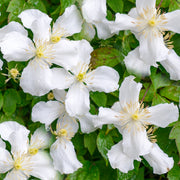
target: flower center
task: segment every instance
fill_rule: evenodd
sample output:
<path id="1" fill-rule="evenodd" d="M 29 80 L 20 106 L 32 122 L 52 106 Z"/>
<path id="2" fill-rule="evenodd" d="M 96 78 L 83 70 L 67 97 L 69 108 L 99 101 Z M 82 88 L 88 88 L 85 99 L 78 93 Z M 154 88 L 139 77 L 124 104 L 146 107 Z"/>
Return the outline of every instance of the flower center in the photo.
<path id="1" fill-rule="evenodd" d="M 149 26 L 153 27 L 156 26 L 157 23 L 154 17 L 152 19 L 148 21 Z"/>
<path id="2" fill-rule="evenodd" d="M 42 58 L 44 56 L 43 47 L 41 46 L 39 47 L 38 47 L 36 51 L 36 55 L 38 58 Z"/>
<path id="3" fill-rule="evenodd" d="M 13 78 L 15 79 L 19 73 L 19 71 L 15 68 L 13 68 L 9 71 Z"/>
<path id="4" fill-rule="evenodd" d="M 38 153 L 38 149 L 36 148 L 30 148 L 29 150 L 29 154 L 34 155 L 36 155 Z"/>
<path id="5" fill-rule="evenodd" d="M 134 121 L 138 121 L 140 118 L 138 114 L 136 113 L 131 116 L 131 117 Z"/>
<path id="6" fill-rule="evenodd" d="M 14 162 L 14 167 L 17 171 L 18 170 L 22 169 L 21 161 L 18 159 Z"/>
<path id="7" fill-rule="evenodd" d="M 56 134 L 59 136 L 67 136 L 67 130 L 66 129 L 62 129 Z"/>
<path id="8" fill-rule="evenodd" d="M 61 40 L 61 36 L 51 36 L 51 41 L 52 43 L 56 43 L 60 41 Z"/>
<path id="9" fill-rule="evenodd" d="M 54 95 L 51 91 L 47 96 L 48 100 L 53 100 L 54 99 Z"/>
<path id="10" fill-rule="evenodd" d="M 77 77 L 76 75 L 76 77 L 78 81 L 82 81 L 84 79 L 85 73 L 79 73 Z"/>

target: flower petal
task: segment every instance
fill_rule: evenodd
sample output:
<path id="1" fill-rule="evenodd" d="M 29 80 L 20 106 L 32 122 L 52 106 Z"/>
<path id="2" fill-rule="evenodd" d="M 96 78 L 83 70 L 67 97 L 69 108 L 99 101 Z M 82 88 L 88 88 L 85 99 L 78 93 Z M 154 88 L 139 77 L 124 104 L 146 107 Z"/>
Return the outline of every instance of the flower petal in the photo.
<path id="1" fill-rule="evenodd" d="M 172 157 L 168 157 L 168 155 L 163 152 L 156 143 L 154 143 L 152 148 L 149 154 L 145 155 L 144 156 L 144 157 L 153 168 L 153 173 L 156 174 L 160 174 L 158 175 L 166 173 L 173 167 L 174 163 L 173 159 Z"/>
<path id="2" fill-rule="evenodd" d="M 139 49 L 140 55 L 140 59 L 141 59 L 147 64 L 156 66 L 156 61 L 160 61 L 165 60 L 168 54 L 169 50 L 165 45 L 164 40 L 162 35 L 154 35 L 153 32 L 151 34 L 150 32 L 147 36 L 142 34 L 142 35 L 138 36 L 141 38 L 139 39 L 140 45 Z"/>
<path id="3" fill-rule="evenodd" d="M 89 90 L 94 91 L 98 91 L 103 92 L 101 91 L 108 93 L 117 90 L 119 86 L 118 83 L 119 79 L 119 75 L 117 71 L 110 67 L 106 66 L 101 66 L 99 67 L 87 74 L 87 78 L 85 79 L 85 83 L 86 83 Z"/>
<path id="4" fill-rule="evenodd" d="M 1 137 L 0 139 L 0 148 L 4 148 L 5 150 L 6 145 L 4 141 L 2 141 Z"/>
<path id="5" fill-rule="evenodd" d="M 127 154 L 129 156 L 134 158 L 138 158 L 138 156 L 148 154 L 150 151 L 152 147 L 152 143 L 148 140 L 147 134 L 145 129 L 137 129 L 136 127 L 132 127 L 129 131 L 129 129 L 124 129 L 122 133 L 123 135 L 123 140 L 122 144 L 123 148 L 123 152 Z"/>
<path id="6" fill-rule="evenodd" d="M 169 31 L 172 31 L 176 33 L 180 33 L 180 26 L 179 22 L 180 10 L 175 10 L 175 11 L 167 13 L 164 14 L 165 17 L 167 22 L 165 25 L 162 26 Z"/>
<path id="7" fill-rule="evenodd" d="M 10 170 L 11 168 L 12 170 L 13 164 L 13 160 L 9 152 L 5 149 L 1 147 L 0 148 L 0 173 L 4 173 Z"/>
<path id="8" fill-rule="evenodd" d="M 134 30 L 136 26 L 136 19 L 133 19 L 135 18 L 129 16 L 129 15 L 124 14 L 116 13 L 116 17 L 115 22 L 108 24 L 110 25 L 111 33 L 117 33 L 122 30 Z"/>
<path id="9" fill-rule="evenodd" d="M 0 58 L 0 70 L 2 70 L 3 62 Z"/>
<path id="10" fill-rule="evenodd" d="M 113 169 L 117 168 L 117 170 L 118 168 L 121 172 L 126 173 L 130 170 L 134 169 L 134 163 L 133 165 L 134 158 L 129 157 L 128 155 L 123 152 L 122 141 L 119 142 L 119 143 L 111 147 L 112 148 L 108 151 L 107 155 L 110 163 Z"/>
<path id="11" fill-rule="evenodd" d="M 119 120 L 120 113 L 113 110 L 109 108 L 105 108 L 101 107 L 100 106 L 99 111 L 98 117 L 93 119 L 93 122 L 95 127 L 99 127 L 104 124 L 115 124 L 120 125 L 120 118 Z"/>
<path id="12" fill-rule="evenodd" d="M 179 114 L 178 107 L 173 104 L 174 103 L 169 104 L 165 103 L 167 104 L 159 104 L 155 106 L 147 108 L 150 113 L 150 117 L 147 119 L 146 120 L 147 122 L 155 125 L 161 127 L 167 127 L 169 124 L 178 120 Z"/>
<path id="13" fill-rule="evenodd" d="M 98 128 L 99 128 L 99 127 L 95 127 L 93 122 L 97 117 L 96 115 L 92 115 L 89 113 L 85 113 L 87 114 L 75 117 L 79 120 L 80 124 L 81 130 L 83 133 L 90 133 L 94 131 Z M 100 127 L 101 128 L 101 125 Z"/>
<path id="14" fill-rule="evenodd" d="M 40 179 L 48 180 L 50 179 L 54 179 L 56 175 L 56 171 L 55 171 L 53 166 L 52 163 L 52 162 L 48 154 L 44 152 L 40 151 L 42 152 L 39 151 L 36 155 L 32 156 L 31 160 L 30 158 L 30 163 L 32 164 L 31 171 L 30 170 L 29 174 Z"/>
<path id="15" fill-rule="evenodd" d="M 21 18 L 21 20 L 24 26 L 27 28 L 31 29 L 34 35 L 34 40 L 36 41 L 40 39 L 43 40 L 49 40 L 50 34 L 50 24 L 52 20 L 48 15 L 42 12 L 37 9 L 28 9 L 24 11 L 17 17 Z"/>
<path id="16" fill-rule="evenodd" d="M 171 50 L 168 54 L 167 59 L 165 60 L 160 62 L 162 65 L 170 75 L 170 79 L 173 80 L 180 80 L 180 57 L 176 54 L 174 50 Z"/>
<path id="17" fill-rule="evenodd" d="M 137 104 L 139 100 L 139 94 L 142 87 L 142 84 L 140 83 L 136 83 L 134 80 L 135 77 L 133 76 L 129 76 L 127 77 L 126 77 L 122 83 L 120 88 L 119 90 L 120 94 L 119 92 L 119 98 L 121 106 L 124 107 L 128 104 Z"/>
<path id="18" fill-rule="evenodd" d="M 11 61 L 26 61 L 33 57 L 35 54 L 35 48 L 31 40 L 26 36 L 18 32 L 13 31 L 5 35 L 5 36 L 3 39 L 3 40 L 0 45 L 2 53 L 3 53 L 3 58 L 7 60 L 8 62 Z"/>
<path id="19" fill-rule="evenodd" d="M 84 0 L 83 2 L 82 9 L 82 13 L 85 20 L 89 23 L 97 22 L 103 20 L 106 16 L 107 15 L 106 10 L 107 10 L 106 5 L 106 0 Z"/>
<path id="20" fill-rule="evenodd" d="M 124 60 L 126 67 L 128 71 L 128 72 L 136 74 L 136 75 L 146 77 L 144 76 L 149 76 L 151 72 L 150 71 L 150 65 L 146 64 L 143 60 L 140 59 L 139 49 L 138 47 L 132 51 L 129 52 L 127 56 L 126 56 Z"/>
<path id="21" fill-rule="evenodd" d="M 5 178 L 3 179 L 6 180 L 17 180 L 15 179 L 22 180 L 28 180 L 28 177 L 20 171 L 13 170 L 8 173 L 7 174 Z"/>
<path id="22" fill-rule="evenodd" d="M 87 88 L 83 83 L 79 82 L 75 83 L 69 88 L 66 98 L 65 103 L 66 110 L 69 114 L 70 116 L 81 115 L 82 115 L 88 112 L 90 108 L 89 92 Z"/>
<path id="23" fill-rule="evenodd" d="M 79 33 L 81 30 L 82 23 L 83 21 L 81 16 L 80 13 L 75 5 L 73 5 L 71 6 L 66 8 L 64 14 L 57 19 L 53 26 L 53 31 L 52 35 L 58 33 L 63 35 L 63 37 L 71 36 L 76 33 Z"/>
<path id="24" fill-rule="evenodd" d="M 54 89 L 53 92 L 55 99 L 63 103 L 65 102 L 66 94 L 67 94 L 66 91 L 57 89 Z"/>
<path id="25" fill-rule="evenodd" d="M 151 9 L 155 8 L 156 2 L 156 0 L 147 0 L 149 1 L 145 0 L 136 0 L 136 7 L 139 14 L 145 13 L 144 10 L 147 9 Z"/>
<path id="26" fill-rule="evenodd" d="M 6 121 L 2 123 L 0 123 L 0 134 L 1 138 L 7 141 L 9 141 L 9 137 L 11 134 L 11 133 L 19 131 L 22 131 L 25 136 L 28 136 L 30 131 L 25 127 L 26 126 L 21 125 L 15 121 Z"/>
<path id="27" fill-rule="evenodd" d="M 29 35 L 28 34 L 27 30 L 25 30 L 23 26 L 19 23 L 14 21 L 11 21 L 9 24 L 0 29 L 0 39 L 2 40 L 6 34 L 7 34 L 14 31 L 18 32 L 25 36 Z"/>
<path id="28" fill-rule="evenodd" d="M 95 30 L 94 26 L 90 23 L 84 22 L 82 26 L 82 31 L 84 32 L 84 36 L 88 38 L 85 38 L 90 41 L 91 40 L 93 39 L 96 33 Z"/>
<path id="29" fill-rule="evenodd" d="M 52 79 L 52 71 L 46 63 L 39 61 L 33 60 L 28 63 L 28 65 L 24 69 L 22 73 L 20 81 L 20 85 L 24 92 L 29 93 L 34 96 L 41 96 L 47 93 L 53 88 Z"/>
<path id="30" fill-rule="evenodd" d="M 71 141 L 65 140 L 63 142 L 58 140 L 56 140 L 56 142 L 52 145 L 50 150 L 50 154 L 53 160 L 53 164 L 55 169 L 59 171 L 60 171 L 61 174 L 67 174 L 75 172 L 78 169 L 82 167 L 82 165 L 78 160 L 75 152 L 74 147 Z"/>
<path id="31" fill-rule="evenodd" d="M 60 115 L 64 113 L 65 109 L 64 110 L 64 105 L 63 105 L 57 101 L 49 101 L 47 102 L 40 102 L 35 105 L 32 110 L 32 121 L 35 122 L 40 121 L 40 122 L 45 124 L 47 128 L 56 118 L 60 117 Z"/>
<path id="32" fill-rule="evenodd" d="M 44 128 L 40 127 L 41 128 L 36 129 L 32 136 L 31 135 L 30 144 L 29 148 L 37 148 L 38 150 L 41 149 L 45 149 L 49 147 L 50 143 L 50 135 L 46 132 Z"/>

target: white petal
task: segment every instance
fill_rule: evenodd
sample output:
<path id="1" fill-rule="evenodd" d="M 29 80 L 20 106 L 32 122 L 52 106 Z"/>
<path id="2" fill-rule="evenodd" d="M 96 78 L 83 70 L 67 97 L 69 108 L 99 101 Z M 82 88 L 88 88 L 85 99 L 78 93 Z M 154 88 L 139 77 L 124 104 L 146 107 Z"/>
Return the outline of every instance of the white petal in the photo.
<path id="1" fill-rule="evenodd" d="M 29 140 L 27 134 L 23 133 L 25 132 L 20 130 L 18 131 L 12 132 L 10 135 L 8 140 L 11 145 L 11 152 L 13 155 L 17 155 L 18 156 L 22 154 L 26 154 L 28 150 L 29 142 Z"/>
<path id="2" fill-rule="evenodd" d="M 130 72 L 135 73 L 135 74 L 143 76 L 143 77 L 146 76 L 150 75 L 150 65 L 146 64 L 143 60 L 140 59 L 139 48 L 138 46 L 137 48 L 132 51 L 129 52 L 127 56 L 126 56 L 124 60 L 126 67 L 129 73 Z"/>
<path id="3" fill-rule="evenodd" d="M 42 62 L 34 60 L 33 60 L 28 63 L 27 67 L 23 70 L 20 81 L 20 85 L 24 92 L 29 93 L 34 96 L 41 96 L 47 93 L 53 88 L 52 79 L 52 71 L 46 63 L 41 61 Z"/>
<path id="4" fill-rule="evenodd" d="M 10 170 L 13 166 L 13 160 L 9 152 L 5 149 L 1 147 L 0 148 L 0 173 L 4 173 Z"/>
<path id="5" fill-rule="evenodd" d="M 111 23 L 110 24 L 110 28 L 112 33 L 117 33 L 122 30 L 134 30 L 134 29 L 136 26 L 136 19 L 133 18 L 128 15 L 124 14 L 117 13 L 116 16 L 115 22 Z"/>
<path id="6" fill-rule="evenodd" d="M 32 110 L 32 121 L 36 122 L 39 121 L 42 123 L 44 123 L 46 126 L 47 127 L 56 119 L 59 117 L 60 117 L 60 115 L 64 113 L 65 109 L 64 108 L 64 104 L 63 106 L 60 102 L 56 101 L 50 101 L 46 102 L 40 102 L 35 105 Z"/>
<path id="7" fill-rule="evenodd" d="M 50 135 L 46 132 L 44 128 L 41 127 L 41 128 L 36 129 L 32 136 L 31 137 L 30 142 L 30 146 L 29 146 L 30 148 L 45 149 L 48 147 L 49 147 L 50 143 Z"/>
<path id="8" fill-rule="evenodd" d="M 144 13 L 145 13 L 144 10 L 146 9 L 150 9 L 155 8 L 156 2 L 156 0 L 136 0 L 136 7 L 139 14 Z"/>
<path id="9" fill-rule="evenodd" d="M 110 30 L 111 22 L 106 19 L 102 20 L 103 21 L 96 23 L 95 21 L 94 24 L 95 25 L 97 30 L 97 34 L 100 40 L 101 39 L 106 39 L 111 37 L 115 34 L 113 33 L 111 33 L 111 28 Z"/>
<path id="10" fill-rule="evenodd" d="M 31 161 L 30 159 L 30 163 L 32 163 L 31 171 L 29 172 L 30 174 L 31 175 L 40 179 L 47 180 L 54 179 L 56 175 L 56 171 L 55 171 L 53 166 L 52 163 L 52 162 L 48 154 L 44 152 L 40 151 L 42 152 L 39 151 L 36 155 L 32 156 Z"/>
<path id="11" fill-rule="evenodd" d="M 86 35 L 88 40 L 92 40 L 94 37 L 96 32 L 95 31 L 94 26 L 90 23 L 84 22 L 82 27 L 83 29 L 83 31 L 85 35 L 86 38 Z"/>
<path id="12" fill-rule="evenodd" d="M 110 163 L 113 169 L 117 168 L 117 170 L 118 168 L 121 172 L 126 173 L 130 170 L 134 169 L 134 163 L 133 165 L 134 158 L 129 157 L 128 155 L 123 152 L 122 141 L 119 142 L 119 143 L 111 147 L 112 148 L 108 151 L 107 155 Z"/>
<path id="13" fill-rule="evenodd" d="M 67 140 L 59 142 L 61 141 L 57 140 L 51 147 L 50 152 L 50 154 L 53 160 L 53 164 L 55 169 L 59 171 L 60 171 L 61 174 L 67 174 L 75 172 L 78 169 L 82 167 L 82 165 L 78 160 L 75 152 L 74 147 L 71 141 L 67 141 Z"/>
<path id="14" fill-rule="evenodd" d="M 66 91 L 57 89 L 54 89 L 53 92 L 55 99 L 63 103 L 65 102 L 66 94 L 67 94 Z"/>
<path id="15" fill-rule="evenodd" d="M 59 118 L 57 123 L 56 130 L 57 132 L 61 130 L 61 129 L 65 129 L 67 132 L 67 136 L 65 138 L 68 138 L 69 141 L 73 136 L 74 138 L 75 133 L 78 131 L 79 127 L 78 123 L 77 123 L 75 118 L 70 116 L 66 113 L 64 113 L 64 115 Z M 61 137 L 63 138 L 65 137 Z"/>
<path id="16" fill-rule="evenodd" d="M 58 89 L 63 90 L 69 88 L 74 81 L 74 76 L 69 73 L 69 72 L 62 68 L 54 68 L 50 70 L 52 71 L 52 77 L 51 81 L 52 85 L 52 89 Z"/>
<path id="17" fill-rule="evenodd" d="M 0 134 L 1 138 L 7 141 L 9 140 L 9 135 L 10 137 L 11 133 L 19 131 L 22 131 L 25 136 L 28 136 L 30 131 L 24 126 L 19 124 L 20 123 L 18 123 L 14 121 L 6 121 L 2 123 L 0 123 Z"/>
<path id="18" fill-rule="evenodd" d="M 152 143 L 148 140 L 147 134 L 145 129 L 137 129 L 136 127 L 132 127 L 129 131 L 129 129 L 124 129 L 122 133 L 123 135 L 123 142 L 122 144 L 123 148 L 123 152 L 127 154 L 127 155 L 131 157 L 136 158 L 141 155 L 144 155 L 149 153 L 152 147 Z"/>
<path id="19" fill-rule="evenodd" d="M 3 53 L 3 58 L 7 60 L 8 61 L 26 61 L 33 57 L 35 54 L 35 48 L 31 40 L 26 36 L 18 32 L 13 31 L 5 35 L 4 39 L 3 40 L 0 45 L 2 53 Z"/>
<path id="20" fill-rule="evenodd" d="M 180 57 L 176 54 L 174 50 L 171 50 L 168 54 L 167 59 L 163 61 L 161 61 L 162 66 L 163 66 L 170 75 L 170 79 L 173 80 L 180 80 Z"/>
<path id="21" fill-rule="evenodd" d="M 174 103 L 169 104 L 165 103 L 167 104 L 159 104 L 155 106 L 149 107 L 148 110 L 150 112 L 150 116 L 146 121 L 157 126 L 162 127 L 167 127 L 169 124 L 178 120 L 179 114 L 178 107 L 173 104 Z"/>
<path id="22" fill-rule="evenodd" d="M 6 145 L 4 141 L 2 141 L 1 137 L 0 139 L 0 148 L 4 148 L 5 150 Z"/>
<path id="23" fill-rule="evenodd" d="M 81 31 L 82 21 L 83 21 L 79 11 L 78 10 L 75 5 L 73 5 L 67 8 L 66 7 L 64 14 L 58 18 L 54 24 L 53 29 L 53 33 L 61 34 L 65 37 L 70 36 Z"/>
<path id="24" fill-rule="evenodd" d="M 95 122 L 93 121 L 98 118 L 97 117 L 96 115 L 92 115 L 89 113 L 87 113 L 87 114 L 75 117 L 79 120 L 80 124 L 81 130 L 83 133 L 90 133 L 94 131 L 98 128 L 101 128 L 101 126 L 99 127 L 95 127 L 93 122 Z"/>
<path id="25" fill-rule="evenodd" d="M 81 115 L 87 113 L 89 111 L 90 107 L 89 92 L 87 88 L 83 83 L 79 82 L 75 83 L 69 88 L 66 98 L 65 103 L 66 110 L 69 114 L 70 116 Z"/>
<path id="26" fill-rule="evenodd" d="M 110 67 L 106 66 L 101 66 L 99 67 L 87 74 L 87 79 L 86 77 L 85 82 L 87 85 L 88 89 L 89 89 L 93 91 L 97 91 L 109 93 L 110 92 L 117 90 L 119 86 L 118 84 L 119 80 L 119 75 L 117 71 Z"/>
<path id="27" fill-rule="evenodd" d="M 168 155 L 163 152 L 159 147 L 157 144 L 153 144 L 153 148 L 152 148 L 150 153 L 144 156 L 144 157 L 153 168 L 153 173 L 156 174 L 160 174 L 158 175 L 166 173 L 173 167 L 174 163 L 174 162 L 172 157 L 168 157 Z"/>
<path id="28" fill-rule="evenodd" d="M 13 21 L 12 20 L 9 24 L 0 29 L 0 40 L 2 40 L 6 34 L 7 34 L 14 31 L 18 32 L 25 36 L 29 35 L 28 34 L 28 33 L 20 23 Z"/>
<path id="29" fill-rule="evenodd" d="M 113 110 L 117 112 L 120 112 L 122 109 L 120 102 L 118 101 L 119 102 L 115 102 L 111 108 Z"/>
<path id="30" fill-rule="evenodd" d="M 162 26 L 165 28 L 169 31 L 172 31 L 176 33 L 180 33 L 180 27 L 179 20 L 180 14 L 180 10 L 175 10 L 175 11 L 167 13 L 164 14 L 165 18 L 168 18 L 166 19 L 167 23 L 164 25 Z"/>
<path id="31" fill-rule="evenodd" d="M 24 11 L 17 17 L 21 18 L 21 22 L 22 21 L 24 26 L 27 28 L 31 29 L 34 35 L 34 40 L 42 39 L 45 40 L 49 40 L 50 30 L 50 24 L 52 19 L 46 14 L 36 9 L 28 9 Z"/>
<path id="32" fill-rule="evenodd" d="M 28 177 L 20 171 L 13 170 L 9 172 L 4 179 L 5 180 L 28 180 Z"/>
<path id="33" fill-rule="evenodd" d="M 55 49 L 54 58 L 51 62 L 53 63 L 61 66 L 68 70 L 70 70 L 72 67 L 77 65 L 79 61 L 87 61 L 88 65 L 90 61 L 90 53 L 91 53 L 93 49 L 92 48 L 88 42 L 84 40 L 78 41 L 72 41 L 65 39 L 61 39 L 58 43 L 54 44 L 54 51 Z"/>
<path id="34" fill-rule="evenodd" d="M 113 110 L 109 108 L 105 108 L 101 107 L 99 109 L 99 113 L 97 118 L 93 119 L 93 122 L 95 127 L 99 127 L 104 124 L 115 124 L 120 125 L 120 123 L 121 123 L 119 119 L 120 113 Z"/>
<path id="35" fill-rule="evenodd" d="M 85 20 L 89 23 L 97 22 L 103 20 L 106 16 L 107 12 L 106 14 L 106 0 L 84 0 L 83 2 L 82 9 L 82 13 Z"/>
<path id="36" fill-rule="evenodd" d="M 166 59 L 167 55 L 169 51 L 169 50 L 165 45 L 164 40 L 162 35 L 153 35 L 153 32 L 152 32 L 147 35 L 147 36 L 142 34 L 141 36 L 140 34 L 140 40 L 139 38 L 140 45 L 139 50 L 140 54 L 140 58 L 147 64 L 152 65 L 156 65 L 156 61 L 161 61 L 165 59 Z"/>
<path id="37" fill-rule="evenodd" d="M 136 83 L 134 80 L 135 77 L 133 76 L 129 76 L 127 77 L 126 77 L 122 83 L 120 88 L 119 90 L 120 94 L 119 92 L 119 98 L 121 106 L 124 107 L 128 104 L 137 104 L 139 100 L 139 94 L 142 87 L 142 84 L 140 83 Z"/>

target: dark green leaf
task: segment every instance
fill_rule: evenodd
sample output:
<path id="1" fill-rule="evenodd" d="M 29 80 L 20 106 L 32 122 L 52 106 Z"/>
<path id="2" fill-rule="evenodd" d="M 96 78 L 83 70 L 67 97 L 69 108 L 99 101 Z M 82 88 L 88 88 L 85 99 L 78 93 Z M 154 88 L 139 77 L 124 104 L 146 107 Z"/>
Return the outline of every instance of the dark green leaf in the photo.
<path id="1" fill-rule="evenodd" d="M 107 95 L 105 93 L 101 92 L 92 92 L 90 98 L 91 96 L 91 98 L 94 102 L 96 105 L 100 107 L 101 106 L 105 107 L 107 102 Z"/>
<path id="2" fill-rule="evenodd" d="M 117 12 L 122 13 L 123 12 L 123 8 L 124 4 L 122 0 L 112 0 L 114 1 L 110 0 L 107 0 L 107 3 L 113 11 L 117 13 Z"/>
<path id="3" fill-rule="evenodd" d="M 152 106 L 154 106 L 158 104 L 162 104 L 161 103 L 163 104 L 166 103 L 169 103 L 169 101 L 163 97 L 158 94 L 155 94 L 152 100 Z"/>

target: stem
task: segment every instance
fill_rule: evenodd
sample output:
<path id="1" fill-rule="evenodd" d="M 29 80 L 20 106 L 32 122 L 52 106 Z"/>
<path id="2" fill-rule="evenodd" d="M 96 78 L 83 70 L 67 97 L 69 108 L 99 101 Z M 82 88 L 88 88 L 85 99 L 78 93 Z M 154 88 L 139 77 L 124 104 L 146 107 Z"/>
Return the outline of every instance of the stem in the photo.
<path id="1" fill-rule="evenodd" d="M 161 0 L 157 8 L 158 10 L 160 8 L 163 1 L 164 0 Z"/>
<path id="2" fill-rule="evenodd" d="M 148 87 L 149 88 L 147 88 L 145 93 L 144 94 L 143 98 L 141 99 L 140 104 L 142 104 L 146 95 L 147 95 L 147 93 L 151 85 L 150 83 Z"/>

